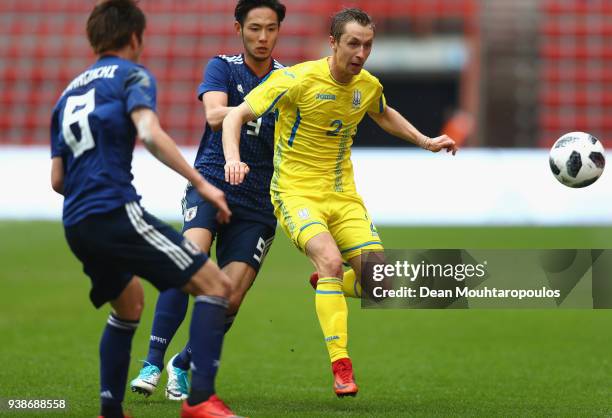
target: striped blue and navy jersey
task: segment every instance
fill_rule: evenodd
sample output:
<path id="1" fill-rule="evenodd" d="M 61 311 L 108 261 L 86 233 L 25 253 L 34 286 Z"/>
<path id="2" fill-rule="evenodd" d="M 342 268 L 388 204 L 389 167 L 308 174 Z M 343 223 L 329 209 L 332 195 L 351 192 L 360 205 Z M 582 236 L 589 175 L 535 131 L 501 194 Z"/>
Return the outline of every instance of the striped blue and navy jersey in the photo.
<path id="1" fill-rule="evenodd" d="M 269 190 L 273 169 L 274 115 L 267 115 L 243 126 L 241 132 L 240 151 L 241 159 L 249 165 L 250 171 L 242 184 L 233 186 L 224 181 L 224 167 L 225 161 L 222 146 L 222 131 L 214 132 L 207 123 L 196 157 L 195 166 L 207 180 L 223 190 L 230 205 L 238 205 L 250 210 L 255 219 L 265 217 L 267 221 L 274 222 L 273 208 L 271 203 Z M 197 96 L 201 100 L 204 93 L 211 91 L 227 92 L 228 106 L 235 107 L 241 104 L 245 96 L 262 81 L 249 68 L 245 63 L 242 55 L 219 55 L 210 60 L 204 72 L 203 80 L 198 89 Z M 274 59 L 270 71 L 283 67 Z"/>
<path id="2" fill-rule="evenodd" d="M 136 130 L 129 113 L 138 108 L 156 109 L 156 82 L 152 75 L 142 66 L 115 56 L 104 56 L 72 81 L 64 91 L 53 110 L 51 125 L 51 157 L 61 157 L 64 165 L 64 194 L 63 221 L 66 226 L 73 225 L 90 215 L 108 212 L 129 202 L 139 201 L 140 197 L 132 184 L 131 164 L 136 135 Z"/>

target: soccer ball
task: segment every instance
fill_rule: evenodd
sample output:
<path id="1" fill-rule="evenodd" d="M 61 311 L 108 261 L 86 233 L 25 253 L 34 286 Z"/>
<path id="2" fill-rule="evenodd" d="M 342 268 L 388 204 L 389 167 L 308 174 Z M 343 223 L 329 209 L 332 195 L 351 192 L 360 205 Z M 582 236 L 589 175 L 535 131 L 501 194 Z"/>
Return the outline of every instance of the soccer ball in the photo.
<path id="1" fill-rule="evenodd" d="M 576 188 L 580 188 L 588 186 L 595 182 L 602 174 L 605 164 L 604 148 L 600 141 L 592 135 L 582 132 L 570 132 L 560 137 L 555 143 L 550 151 L 549 158 L 550 167 L 557 180 L 568 187 Z"/>

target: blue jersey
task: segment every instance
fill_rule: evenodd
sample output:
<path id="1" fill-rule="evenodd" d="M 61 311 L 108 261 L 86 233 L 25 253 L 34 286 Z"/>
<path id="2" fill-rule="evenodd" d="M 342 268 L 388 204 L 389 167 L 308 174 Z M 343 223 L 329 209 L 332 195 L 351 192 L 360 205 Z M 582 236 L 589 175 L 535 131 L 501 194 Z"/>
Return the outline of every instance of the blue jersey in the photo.
<path id="1" fill-rule="evenodd" d="M 53 111 L 51 127 L 51 143 L 52 157 L 61 157 L 64 165 L 64 196 L 63 221 L 66 226 L 73 225 L 90 215 L 108 212 L 130 202 L 139 201 L 140 197 L 132 184 L 131 164 L 136 135 L 136 129 L 129 114 L 137 108 L 149 108 L 156 111 L 156 86 L 154 78 L 145 68 L 130 61 L 113 56 L 104 56 L 88 69 L 73 80 L 63 92 Z"/>
<path id="2" fill-rule="evenodd" d="M 240 154 L 242 159 L 251 169 L 242 184 L 233 186 L 224 181 L 224 170 L 225 160 L 223 152 L 221 131 L 213 132 L 212 128 L 207 124 L 196 156 L 195 167 L 207 180 L 224 191 L 229 205 L 237 205 L 247 208 L 255 219 L 263 217 L 265 221 L 275 222 L 269 191 L 273 169 L 274 115 L 272 114 L 246 124 L 241 128 Z M 228 106 L 233 107 L 239 106 L 243 101 L 245 96 L 263 80 L 255 75 L 244 62 L 242 55 L 227 56 L 221 55 L 210 60 L 205 70 L 203 80 L 198 89 L 198 97 L 201 101 L 203 94 L 210 91 L 218 91 L 226 93 L 228 97 Z M 283 66 L 274 59 L 270 72 Z"/>

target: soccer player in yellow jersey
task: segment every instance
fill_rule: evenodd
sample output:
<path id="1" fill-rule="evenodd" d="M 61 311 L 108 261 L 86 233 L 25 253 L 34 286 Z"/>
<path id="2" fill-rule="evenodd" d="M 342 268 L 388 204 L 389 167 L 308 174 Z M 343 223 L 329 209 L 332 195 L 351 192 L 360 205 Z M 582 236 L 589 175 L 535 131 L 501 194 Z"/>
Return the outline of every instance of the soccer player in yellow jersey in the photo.
<path id="1" fill-rule="evenodd" d="M 348 262 L 359 279 L 361 268 L 361 254 L 363 250 L 383 251 L 382 243 L 355 187 L 350 150 L 359 123 L 366 113 L 387 132 L 434 152 L 446 149 L 454 154 L 457 149 L 455 142 L 445 135 L 434 138 L 425 136 L 386 103 L 381 83 L 363 67 L 371 51 L 374 35 L 374 26 L 370 16 L 358 9 L 343 9 L 332 18 L 330 40 L 333 56 L 276 71 L 245 97 L 245 101 L 228 114 L 223 123 L 223 140 L 226 180 L 233 184 L 240 184 L 250 169 L 240 158 L 240 126 L 269 112 L 276 114 L 274 162 L 274 171 L 270 189 L 276 217 L 294 244 L 310 258 L 318 274 L 315 301 L 316 309 L 332 364 L 335 391 L 338 396 L 355 396 L 358 391 L 347 349 L 347 307 L 343 290 L 343 260 Z"/>

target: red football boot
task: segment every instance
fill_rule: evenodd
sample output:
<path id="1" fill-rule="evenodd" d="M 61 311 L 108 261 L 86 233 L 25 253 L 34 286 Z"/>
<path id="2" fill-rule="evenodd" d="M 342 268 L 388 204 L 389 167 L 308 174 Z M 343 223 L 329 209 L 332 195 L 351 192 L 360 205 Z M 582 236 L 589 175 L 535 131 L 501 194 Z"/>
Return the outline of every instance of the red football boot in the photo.
<path id="1" fill-rule="evenodd" d="M 216 395 L 212 395 L 207 401 L 191 406 L 185 400 L 182 405 L 181 418 L 241 418 L 233 413 L 225 403 Z"/>
<path id="2" fill-rule="evenodd" d="M 352 396 L 352 397 L 356 396 L 358 389 L 354 379 L 352 364 L 351 360 L 348 358 L 343 358 L 332 362 L 332 369 L 334 376 L 334 391 L 338 397 Z"/>

